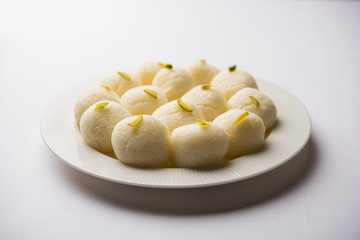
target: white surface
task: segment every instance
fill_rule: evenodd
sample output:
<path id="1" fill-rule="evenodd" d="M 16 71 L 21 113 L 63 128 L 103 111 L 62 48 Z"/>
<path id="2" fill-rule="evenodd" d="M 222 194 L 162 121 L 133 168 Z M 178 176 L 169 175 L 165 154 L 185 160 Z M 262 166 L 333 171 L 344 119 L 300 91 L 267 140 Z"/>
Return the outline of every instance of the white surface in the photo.
<path id="1" fill-rule="evenodd" d="M 277 107 L 278 115 L 278 123 L 266 140 L 265 146 L 261 150 L 239 158 L 215 168 L 204 170 L 173 168 L 144 169 L 131 167 L 121 163 L 113 158 L 97 151 L 85 143 L 80 134 L 74 118 L 73 107 L 83 89 L 93 88 L 101 84 L 99 80 L 87 81 L 79 86 L 68 91 L 60 96 L 48 106 L 41 119 L 41 134 L 47 146 L 58 156 L 71 166 L 91 175 L 115 182 L 137 186 L 167 188 L 184 188 L 212 186 L 246 179 L 263 173 L 282 165 L 298 153 L 305 145 L 310 138 L 311 125 L 308 113 L 301 102 L 287 91 L 273 84 L 257 78 L 257 83 L 262 92 L 271 98 Z"/>
<path id="2" fill-rule="evenodd" d="M 329 1 L 273 1 L 250 3 L 238 3 L 234 1 L 178 1 L 171 5 L 168 1 L 157 2 L 79 1 L 4 1 L 0 3 L 0 101 L 2 106 L 0 136 L 0 239 L 176 239 L 359 239 L 360 231 L 359 117 L 360 31 L 360 2 Z M 288 90 L 300 99 L 308 109 L 312 119 L 312 138 L 306 152 L 311 164 L 295 183 L 258 202 L 242 207 L 237 203 L 238 191 L 230 186 L 186 192 L 167 193 L 116 186 L 79 173 L 61 162 L 44 144 L 39 133 L 40 116 L 51 101 L 73 86 L 110 72 L 129 69 L 154 58 L 180 65 L 201 57 L 222 68 L 235 64 Z M 213 200 L 221 206 L 230 205 L 231 209 L 214 213 L 182 214 L 157 210 L 160 206 L 144 209 L 128 203 L 144 201 L 161 203 L 175 195 L 178 201 L 187 203 Z M 219 201 L 226 191 L 231 193 L 233 200 Z M 271 190 L 271 181 L 263 191 Z"/>

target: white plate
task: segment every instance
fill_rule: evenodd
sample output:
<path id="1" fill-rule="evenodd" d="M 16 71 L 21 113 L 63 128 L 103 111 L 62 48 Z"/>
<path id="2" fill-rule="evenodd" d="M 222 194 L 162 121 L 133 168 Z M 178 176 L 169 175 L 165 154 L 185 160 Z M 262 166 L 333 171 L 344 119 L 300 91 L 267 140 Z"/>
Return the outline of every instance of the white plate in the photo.
<path id="1" fill-rule="evenodd" d="M 311 127 L 310 118 L 306 109 L 298 99 L 284 89 L 263 80 L 257 79 L 260 90 L 273 99 L 278 111 L 278 123 L 267 139 L 264 147 L 258 152 L 238 158 L 218 167 L 206 169 L 185 169 L 179 168 L 147 169 L 137 168 L 125 165 L 113 158 L 105 155 L 97 151 L 85 144 L 80 135 L 73 114 L 73 106 L 79 95 L 87 89 L 97 86 L 100 81 L 87 82 L 65 93 L 49 106 L 42 116 L 40 129 L 43 139 L 49 148 L 69 165 L 81 171 L 100 178 L 124 184 L 160 188 L 186 188 L 210 186 L 239 181 L 262 174 L 278 167 L 294 157 L 305 145 L 310 137 Z"/>

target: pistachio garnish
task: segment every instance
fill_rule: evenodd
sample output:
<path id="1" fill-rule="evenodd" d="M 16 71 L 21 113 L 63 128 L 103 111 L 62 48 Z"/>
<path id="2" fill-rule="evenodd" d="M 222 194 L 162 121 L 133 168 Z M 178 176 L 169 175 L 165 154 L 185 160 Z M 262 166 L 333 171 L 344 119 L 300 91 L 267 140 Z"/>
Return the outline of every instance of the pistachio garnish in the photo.
<path id="1" fill-rule="evenodd" d="M 157 94 L 154 90 L 148 89 L 144 89 L 144 92 L 151 96 L 152 97 L 156 99 L 157 99 Z"/>
<path id="2" fill-rule="evenodd" d="M 258 101 L 255 97 L 251 96 L 249 96 L 249 97 L 253 104 L 257 107 L 259 106 L 259 102 Z"/>
<path id="3" fill-rule="evenodd" d="M 235 121 L 233 125 L 237 125 L 238 124 L 250 114 L 247 112 L 245 112 L 241 114 Z"/>
<path id="4" fill-rule="evenodd" d="M 203 90 L 210 90 L 211 89 L 211 85 L 202 85 L 201 88 Z"/>
<path id="5" fill-rule="evenodd" d="M 207 63 L 206 62 L 206 60 L 202 59 L 200 59 L 200 62 L 203 64 Z"/>
<path id="6" fill-rule="evenodd" d="M 129 123 L 127 124 L 132 127 L 136 127 L 143 121 L 143 117 L 141 113 L 139 116 L 138 114 L 138 117 L 133 121 Z"/>
<path id="7" fill-rule="evenodd" d="M 179 107 L 183 110 L 188 112 L 192 112 L 193 110 L 192 108 L 187 105 L 180 99 L 178 99 L 177 102 Z"/>
<path id="8" fill-rule="evenodd" d="M 206 127 L 210 125 L 210 122 L 206 122 L 201 120 L 195 120 L 195 122 L 196 122 L 202 127 Z"/>
<path id="9" fill-rule="evenodd" d="M 100 86 L 107 90 L 109 90 L 111 89 L 107 86 L 103 85 Z"/>
<path id="10" fill-rule="evenodd" d="M 236 70 L 236 65 L 232 65 L 234 66 L 229 67 L 228 71 L 229 69 L 229 72 L 232 72 Z"/>
<path id="11" fill-rule="evenodd" d="M 95 111 L 103 108 L 110 103 L 108 102 L 103 102 L 96 104 L 96 107 L 94 109 Z"/>
<path id="12" fill-rule="evenodd" d="M 172 68 L 173 70 L 173 66 L 170 64 L 166 64 L 165 67 L 166 68 L 171 70 Z"/>
<path id="13" fill-rule="evenodd" d="M 131 76 L 123 72 L 117 72 L 120 76 L 126 80 L 130 80 L 129 81 L 131 80 Z"/>
<path id="14" fill-rule="evenodd" d="M 160 66 L 160 67 L 165 68 L 166 64 L 161 62 L 156 63 Z"/>

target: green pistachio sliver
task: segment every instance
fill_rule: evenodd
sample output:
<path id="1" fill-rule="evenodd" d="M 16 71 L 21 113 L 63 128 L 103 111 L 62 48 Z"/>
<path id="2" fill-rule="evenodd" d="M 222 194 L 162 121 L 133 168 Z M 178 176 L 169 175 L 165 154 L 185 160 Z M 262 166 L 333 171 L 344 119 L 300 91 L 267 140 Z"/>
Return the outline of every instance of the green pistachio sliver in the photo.
<path id="1" fill-rule="evenodd" d="M 126 80 L 130 81 L 131 80 L 131 76 L 123 72 L 117 72 L 120 76 Z"/>
<path id="2" fill-rule="evenodd" d="M 211 85 L 202 85 L 201 88 L 203 90 L 211 90 Z"/>
<path id="3" fill-rule="evenodd" d="M 111 89 L 107 86 L 103 85 L 100 86 L 107 90 L 109 90 Z"/>
<path id="4" fill-rule="evenodd" d="M 166 68 L 171 70 L 172 68 L 173 70 L 173 66 L 170 64 L 166 64 L 165 67 Z"/>
<path id="5" fill-rule="evenodd" d="M 233 125 L 237 125 L 238 124 L 248 116 L 250 114 L 247 112 L 245 112 L 241 114 L 235 121 Z"/>
<path id="6" fill-rule="evenodd" d="M 156 99 L 157 99 L 157 94 L 154 90 L 148 89 L 144 89 L 144 92 L 151 96 L 152 97 Z"/>
<path id="7" fill-rule="evenodd" d="M 258 101 L 255 97 L 251 96 L 249 96 L 249 97 L 253 104 L 257 107 L 259 106 L 259 102 Z"/>
<path id="8" fill-rule="evenodd" d="M 195 120 L 195 122 L 196 122 L 202 127 L 208 127 L 210 124 L 210 122 L 208 122 L 200 120 Z"/>
<path id="9" fill-rule="evenodd" d="M 229 67 L 228 71 L 229 69 L 229 72 L 232 72 L 236 70 L 236 65 L 232 65 L 234 66 Z"/>
<path id="10" fill-rule="evenodd" d="M 141 113 L 139 116 L 138 114 L 138 117 L 133 121 L 127 124 L 131 127 L 136 127 L 143 121 L 143 117 Z"/>
<path id="11" fill-rule="evenodd" d="M 193 110 L 192 108 L 187 105 L 180 99 L 178 99 L 177 102 L 179 107 L 183 110 L 188 112 L 192 112 Z"/>
<path id="12" fill-rule="evenodd" d="M 96 107 L 94 109 L 95 111 L 103 108 L 110 103 L 108 102 L 103 102 L 96 104 Z"/>
<path id="13" fill-rule="evenodd" d="M 202 59 L 200 59 L 200 62 L 203 64 L 207 63 L 206 62 L 206 60 Z"/>
<path id="14" fill-rule="evenodd" d="M 156 63 L 161 67 L 164 68 L 166 67 L 166 64 L 161 62 Z"/>

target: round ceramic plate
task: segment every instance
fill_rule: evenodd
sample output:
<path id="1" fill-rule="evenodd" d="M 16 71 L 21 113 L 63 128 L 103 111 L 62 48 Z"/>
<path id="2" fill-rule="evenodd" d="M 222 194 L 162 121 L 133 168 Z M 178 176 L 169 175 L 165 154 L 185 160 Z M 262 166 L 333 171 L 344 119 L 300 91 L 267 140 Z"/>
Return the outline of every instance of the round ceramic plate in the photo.
<path id="1" fill-rule="evenodd" d="M 82 139 L 75 121 L 73 111 L 74 104 L 81 93 L 88 89 L 98 86 L 99 80 L 87 82 L 65 93 L 49 106 L 42 116 L 41 123 L 41 133 L 44 141 L 53 152 L 71 166 L 88 174 L 104 179 L 124 184 L 156 188 L 188 188 L 209 186 L 229 183 L 257 176 L 278 167 L 293 158 L 305 145 L 310 137 L 311 127 L 310 118 L 306 109 L 298 99 L 284 89 L 263 80 L 257 79 L 259 89 L 273 100 L 278 110 L 278 123 L 266 140 L 266 144 L 260 151 L 235 159 L 216 167 L 201 169 L 192 169 L 174 168 L 152 169 L 138 168 L 125 165 L 116 159 L 98 152 L 86 144 Z"/>

